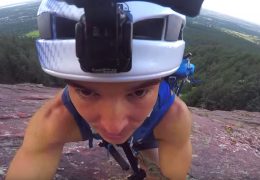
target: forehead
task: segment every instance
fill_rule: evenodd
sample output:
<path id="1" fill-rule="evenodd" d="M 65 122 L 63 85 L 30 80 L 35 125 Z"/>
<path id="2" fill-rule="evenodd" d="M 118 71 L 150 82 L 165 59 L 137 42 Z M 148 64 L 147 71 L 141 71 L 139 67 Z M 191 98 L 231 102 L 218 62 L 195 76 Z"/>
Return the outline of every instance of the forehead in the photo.
<path id="1" fill-rule="evenodd" d="M 81 88 L 97 90 L 100 89 L 114 89 L 129 90 L 148 87 L 151 86 L 157 85 L 160 83 L 160 79 L 154 79 L 156 80 L 141 81 L 129 82 L 111 83 L 90 82 L 76 81 L 67 81 L 68 85 L 69 85 L 76 88 Z"/>

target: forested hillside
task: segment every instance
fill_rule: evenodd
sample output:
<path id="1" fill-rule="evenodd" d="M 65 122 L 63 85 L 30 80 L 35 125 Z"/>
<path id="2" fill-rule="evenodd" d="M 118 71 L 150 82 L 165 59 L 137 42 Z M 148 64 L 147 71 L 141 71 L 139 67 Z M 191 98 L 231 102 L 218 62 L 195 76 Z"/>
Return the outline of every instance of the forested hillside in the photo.
<path id="1" fill-rule="evenodd" d="M 0 83 L 5 83 L 10 84 L 26 82 L 36 83 L 40 83 L 49 86 L 57 86 L 63 84 L 63 81 L 52 77 L 46 74 L 41 70 L 40 65 L 38 61 L 35 46 L 35 40 L 38 36 L 36 16 L 40 1 L 36 1 L 38 2 L 33 2 L 23 5 L 16 6 L 8 8 L 0 8 Z"/>
<path id="2" fill-rule="evenodd" d="M 196 77 L 203 81 L 199 86 L 188 89 L 186 96 L 184 96 L 189 105 L 204 107 L 210 109 L 222 109 L 226 110 L 237 109 L 242 109 L 254 111 L 260 111 L 260 45 L 229 34 L 210 27 L 200 25 L 195 23 L 189 22 L 185 31 L 185 37 L 187 44 L 187 51 L 192 52 L 194 56 L 192 61 L 196 66 Z"/>
<path id="3" fill-rule="evenodd" d="M 29 3 L 25 5 L 9 7 L 7 8 L 0 8 L 0 34 L 9 34 L 17 36 L 18 35 L 25 34 L 33 30 L 37 29 L 36 15 L 39 4 L 39 2 L 32 2 L 34 3 Z"/>
<path id="4" fill-rule="evenodd" d="M 184 37 L 186 42 L 187 52 L 192 52 L 193 56 L 192 61 L 196 66 L 196 70 L 195 77 L 203 82 L 195 87 L 188 86 L 181 97 L 191 106 L 197 106 L 210 109 L 221 109 L 225 110 L 240 109 L 255 111 L 260 111 L 260 48 L 259 41 L 260 37 L 259 32 L 241 27 L 231 22 L 223 21 L 204 15 L 194 19 L 188 19 L 186 28 L 184 33 Z M 22 6 L 10 9 L 11 8 L 0 9 L 0 83 L 19 83 L 23 82 L 40 83 L 47 85 L 60 85 L 62 82 L 43 73 L 38 62 L 34 42 L 37 36 L 36 21 L 37 3 L 26 6 Z"/>
<path id="5" fill-rule="evenodd" d="M 40 65 L 38 61 L 35 46 L 35 39 L 27 36 L 22 37 L 12 36 L 0 36 L 0 83 L 12 84 L 19 83 L 27 82 L 34 83 L 39 83 L 50 86 L 57 86 L 63 83 L 62 81 L 52 77 L 46 74 L 41 70 Z"/>

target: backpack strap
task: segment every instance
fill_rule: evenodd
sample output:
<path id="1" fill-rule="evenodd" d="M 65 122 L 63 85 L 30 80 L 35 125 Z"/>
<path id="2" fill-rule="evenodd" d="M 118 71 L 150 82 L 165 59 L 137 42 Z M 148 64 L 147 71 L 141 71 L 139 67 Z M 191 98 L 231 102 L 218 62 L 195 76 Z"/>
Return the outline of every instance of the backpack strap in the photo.
<path id="1" fill-rule="evenodd" d="M 93 147 L 93 139 L 94 137 L 91 129 L 89 125 L 88 124 L 78 112 L 72 102 L 69 95 L 68 87 L 67 85 L 64 89 L 62 96 L 62 101 L 64 105 L 72 115 L 78 126 L 80 130 L 83 140 L 89 140 L 89 146 L 90 148 Z"/>
<path id="2" fill-rule="evenodd" d="M 133 147 L 136 151 L 157 147 L 157 143 L 154 136 L 153 131 L 154 129 L 158 124 L 169 109 L 173 103 L 175 99 L 175 95 L 171 93 L 171 91 L 168 83 L 164 81 L 162 81 L 160 85 L 158 97 L 157 101 L 151 114 L 144 122 L 135 132 L 132 139 Z"/>

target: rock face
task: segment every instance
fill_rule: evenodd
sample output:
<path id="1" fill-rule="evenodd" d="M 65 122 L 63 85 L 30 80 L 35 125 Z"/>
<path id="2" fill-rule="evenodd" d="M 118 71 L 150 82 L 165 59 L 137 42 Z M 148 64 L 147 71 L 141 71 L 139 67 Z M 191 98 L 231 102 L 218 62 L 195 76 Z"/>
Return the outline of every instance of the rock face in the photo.
<path id="1" fill-rule="evenodd" d="M 193 146 L 193 160 L 189 179 L 200 179 L 204 180 L 213 179 L 225 180 L 230 179 L 239 180 L 250 179 L 255 180 L 260 179 L 260 112 L 233 111 L 229 112 L 221 111 L 209 111 L 202 109 L 190 107 L 193 117 L 193 129 L 191 138 Z M 24 131 L 29 120 L 32 115 L 45 101 L 54 96 L 56 92 L 60 90 L 56 88 L 48 88 L 41 85 L 23 84 L 17 85 L 0 85 L 0 179 L 4 179 L 4 177 L 10 162 L 22 142 Z M 120 167 L 111 157 L 109 157 L 105 149 L 98 146 L 96 141 L 93 149 L 87 148 L 89 142 L 80 142 L 78 143 L 68 143 L 64 148 L 60 164 L 54 179 L 61 180 L 70 179 L 77 180 L 86 179 L 90 180 L 113 179 L 125 179 L 132 171 L 122 171 Z"/>

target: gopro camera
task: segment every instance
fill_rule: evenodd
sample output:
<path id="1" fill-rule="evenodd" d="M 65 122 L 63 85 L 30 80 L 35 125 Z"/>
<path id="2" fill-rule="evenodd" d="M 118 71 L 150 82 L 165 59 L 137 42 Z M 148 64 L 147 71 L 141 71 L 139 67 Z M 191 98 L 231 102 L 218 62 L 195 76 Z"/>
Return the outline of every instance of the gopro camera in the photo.
<path id="1" fill-rule="evenodd" d="M 84 6 L 85 13 L 80 20 L 76 25 L 75 29 L 76 45 L 76 54 L 79 59 L 80 64 L 82 70 L 86 72 L 97 73 L 114 73 L 127 72 L 131 69 L 132 65 L 132 45 L 133 23 L 132 16 L 128 9 L 122 4 L 116 2 L 116 0 L 87 0 L 79 6 Z"/>

